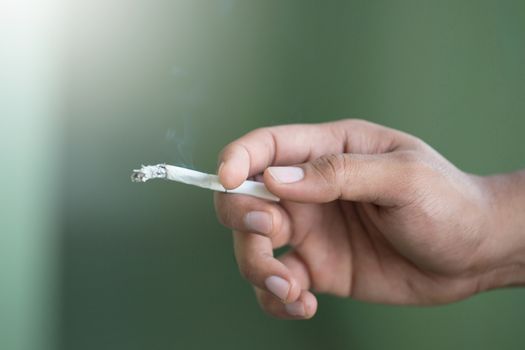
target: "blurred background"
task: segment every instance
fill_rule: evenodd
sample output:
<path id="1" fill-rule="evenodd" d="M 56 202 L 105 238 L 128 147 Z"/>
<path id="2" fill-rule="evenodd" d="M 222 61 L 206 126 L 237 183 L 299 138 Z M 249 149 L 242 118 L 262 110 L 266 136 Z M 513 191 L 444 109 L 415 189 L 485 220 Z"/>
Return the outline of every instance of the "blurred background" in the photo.
<path id="1" fill-rule="evenodd" d="M 525 289 L 492 291 L 452 305 L 433 307 L 393 307 L 320 296 L 318 314 L 311 321 L 293 322 L 274 320 L 261 312 L 249 286 L 238 274 L 232 251 L 230 233 L 216 222 L 211 192 L 181 185 L 156 182 L 135 185 L 129 181 L 130 170 L 144 163 L 168 162 L 214 173 L 217 154 L 226 143 L 257 127 L 286 123 L 319 122 L 355 116 L 407 131 L 423 138 L 463 170 L 481 174 L 510 171 L 524 166 L 523 131 L 525 127 L 525 2 L 519 0 L 479 1 L 431 0 L 369 1 L 263 0 L 0 0 L 0 155 L 2 179 L 0 186 L 0 349 L 261 349 L 278 348 L 301 349 L 381 348 L 426 349 L 524 349 Z"/>

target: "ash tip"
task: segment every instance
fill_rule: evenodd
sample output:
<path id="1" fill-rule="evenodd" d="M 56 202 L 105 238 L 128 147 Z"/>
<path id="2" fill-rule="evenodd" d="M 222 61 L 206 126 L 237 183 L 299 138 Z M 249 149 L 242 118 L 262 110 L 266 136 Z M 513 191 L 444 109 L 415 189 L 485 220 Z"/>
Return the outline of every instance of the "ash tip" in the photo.
<path id="1" fill-rule="evenodd" d="M 141 169 L 134 169 L 131 175 L 131 182 L 145 182 L 151 179 L 160 178 L 166 178 L 167 173 L 166 168 L 164 164 L 160 164 L 156 165 L 150 165 L 146 166 L 142 165 Z"/>
<path id="2" fill-rule="evenodd" d="M 131 175 L 131 181 L 134 182 L 144 182 L 147 180 L 145 179 L 146 175 L 139 169 L 135 169 Z"/>

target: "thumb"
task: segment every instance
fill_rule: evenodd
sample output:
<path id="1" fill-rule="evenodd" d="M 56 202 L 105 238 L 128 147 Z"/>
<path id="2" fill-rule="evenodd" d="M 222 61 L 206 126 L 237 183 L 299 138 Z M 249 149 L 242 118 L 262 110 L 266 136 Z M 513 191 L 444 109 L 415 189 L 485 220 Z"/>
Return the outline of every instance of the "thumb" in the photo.
<path id="1" fill-rule="evenodd" d="M 312 203 L 325 203 L 339 199 L 351 201 L 369 202 L 381 205 L 396 205 L 401 204 L 406 196 L 405 185 L 410 182 L 410 172 L 402 161 L 393 153 L 385 153 L 372 155 L 352 154 L 341 154 L 324 156 L 310 162 L 294 166 L 271 167 L 267 168 L 264 174 L 264 181 L 269 190 L 283 200 Z"/>

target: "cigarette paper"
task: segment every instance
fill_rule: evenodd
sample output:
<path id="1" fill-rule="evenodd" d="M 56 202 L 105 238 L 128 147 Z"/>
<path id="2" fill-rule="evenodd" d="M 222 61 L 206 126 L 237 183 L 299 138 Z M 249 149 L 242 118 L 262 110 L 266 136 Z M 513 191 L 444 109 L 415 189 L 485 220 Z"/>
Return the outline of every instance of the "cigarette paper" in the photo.
<path id="1" fill-rule="evenodd" d="M 278 197 L 269 192 L 263 183 L 254 181 L 247 180 L 235 189 L 227 190 L 222 186 L 217 175 L 209 174 L 177 166 L 163 164 L 143 166 L 139 169 L 134 169 L 131 178 L 133 182 L 145 182 L 151 179 L 162 179 L 174 181 L 196 186 L 220 192 L 243 194 L 252 196 L 272 201 L 279 201 Z"/>

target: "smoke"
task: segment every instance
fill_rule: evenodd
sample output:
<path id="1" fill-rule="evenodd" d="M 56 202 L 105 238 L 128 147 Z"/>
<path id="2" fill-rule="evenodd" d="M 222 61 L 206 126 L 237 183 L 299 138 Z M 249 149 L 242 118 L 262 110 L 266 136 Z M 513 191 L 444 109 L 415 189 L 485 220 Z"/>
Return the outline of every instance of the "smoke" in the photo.
<path id="1" fill-rule="evenodd" d="M 189 114 L 183 118 L 183 126 L 178 128 L 172 127 L 166 130 L 164 139 L 168 150 L 169 155 L 167 161 L 175 165 L 181 166 L 192 169 L 194 168 L 193 155 L 193 138 Z"/>

